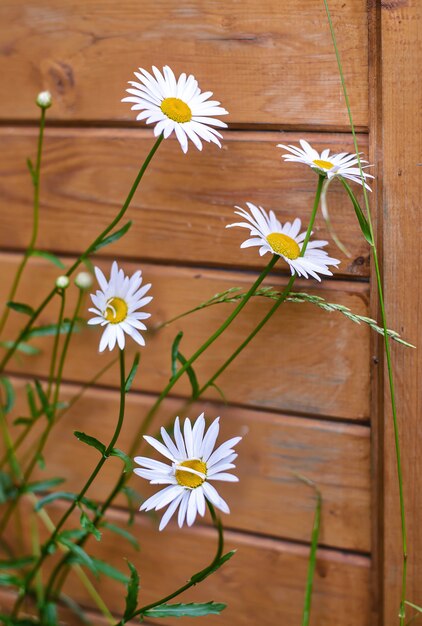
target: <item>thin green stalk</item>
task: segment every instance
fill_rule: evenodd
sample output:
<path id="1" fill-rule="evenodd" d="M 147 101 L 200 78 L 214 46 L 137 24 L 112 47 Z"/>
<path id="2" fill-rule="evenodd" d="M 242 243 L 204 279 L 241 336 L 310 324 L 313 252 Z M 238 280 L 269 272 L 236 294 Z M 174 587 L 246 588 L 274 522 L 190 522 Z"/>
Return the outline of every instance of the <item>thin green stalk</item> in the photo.
<path id="1" fill-rule="evenodd" d="M 164 597 L 159 600 L 144 606 L 138 609 L 128 616 L 119 621 L 115 626 L 122 626 L 131 620 L 138 616 L 141 616 L 149 610 L 166 603 L 178 596 L 193 586 L 197 584 L 196 575 L 195 575 L 185 584 L 172 593 Z M 208 506 L 211 514 L 212 520 L 218 532 L 218 544 L 215 556 L 209 566 L 200 572 L 205 577 L 207 572 L 211 572 L 214 567 L 221 557 L 223 552 L 224 540 L 223 529 L 220 518 L 218 517 L 212 504 L 207 501 Z"/>
<path id="2" fill-rule="evenodd" d="M 26 578 L 24 587 L 21 589 L 12 614 L 13 618 L 17 616 L 25 596 L 28 591 L 33 580 L 49 553 L 49 549 L 54 545 L 60 531 L 67 520 L 74 510 L 79 504 L 112 452 L 121 430 L 123 424 L 125 409 L 125 363 L 124 350 L 120 350 L 120 403 L 118 419 L 113 436 L 107 448 L 86 482 L 83 488 L 64 514 L 63 514 L 49 540 L 43 545 L 40 556 L 29 573 Z M 50 581 L 52 586 L 54 581 Z"/>
<path id="3" fill-rule="evenodd" d="M 199 398 L 207 388 L 211 386 L 214 382 L 243 350 L 258 333 L 287 298 L 298 275 L 295 274 L 291 276 L 287 285 L 275 303 L 261 321 L 257 325 L 254 329 L 248 336 L 215 373 L 199 390 L 196 395 L 195 399 Z M 314 203 L 310 220 L 306 234 L 301 251 L 301 257 L 305 254 L 307 246 L 309 241 L 319 205 L 324 178 L 323 176 L 319 175 L 317 188 Z"/>
<path id="4" fill-rule="evenodd" d="M 66 276 L 70 276 L 89 255 L 95 248 L 110 232 L 122 218 L 126 212 L 141 180 L 149 164 L 163 139 L 162 133 L 156 140 L 152 148 L 140 169 L 136 178 L 122 207 L 116 216 L 87 249 L 80 255 L 66 273 Z M 56 286 L 46 297 L 33 314 L 21 332 L 11 348 L 7 351 L 0 363 L 0 372 L 3 371 L 6 365 L 15 352 L 19 343 L 23 340 L 35 321 L 54 296 L 57 291 Z"/>
<path id="5" fill-rule="evenodd" d="M 39 532 L 36 517 L 36 515 L 32 512 L 30 516 L 30 524 L 31 534 L 32 550 L 34 557 L 38 558 L 40 555 L 40 543 Z M 44 603 L 44 590 L 43 585 L 42 574 L 41 569 L 37 574 L 35 581 L 36 592 L 37 602 L 38 607 L 41 607 Z"/>
<path id="6" fill-rule="evenodd" d="M 39 202 L 40 180 L 40 175 L 42 151 L 45 123 L 45 115 L 46 109 L 41 106 L 41 113 L 38 140 L 37 156 L 35 169 L 31 174 L 34 188 L 33 197 L 33 223 L 30 243 L 18 268 L 8 296 L 8 301 L 13 301 L 23 272 L 27 263 L 35 248 L 38 233 L 39 219 Z M 10 310 L 7 305 L 0 320 L 0 335 L 7 321 Z"/>
<path id="7" fill-rule="evenodd" d="M 63 320 L 66 297 L 66 292 L 67 291 L 63 290 L 58 291 L 61 299 L 59 314 L 57 324 L 56 332 L 54 338 L 49 374 L 47 386 L 47 393 L 46 393 L 48 401 L 50 402 L 51 393 L 54 377 L 58 350 L 61 330 Z"/>
<path id="8" fill-rule="evenodd" d="M 393 372 L 389 339 L 387 332 L 387 321 L 384 302 L 381 273 L 380 271 L 369 202 L 363 172 L 352 114 L 335 33 L 327 0 L 324 1 L 339 72 L 350 124 L 361 177 L 368 223 L 372 240 L 375 244 L 372 246 L 381 316 L 384 333 L 384 343 L 387 365 L 393 423 L 399 496 L 401 523 L 402 565 L 402 581 L 399 620 L 400 626 L 404 626 L 406 614 L 406 603 L 407 561 L 408 557 L 407 548 L 407 534 L 401 456 L 399 430 L 396 405 Z"/>

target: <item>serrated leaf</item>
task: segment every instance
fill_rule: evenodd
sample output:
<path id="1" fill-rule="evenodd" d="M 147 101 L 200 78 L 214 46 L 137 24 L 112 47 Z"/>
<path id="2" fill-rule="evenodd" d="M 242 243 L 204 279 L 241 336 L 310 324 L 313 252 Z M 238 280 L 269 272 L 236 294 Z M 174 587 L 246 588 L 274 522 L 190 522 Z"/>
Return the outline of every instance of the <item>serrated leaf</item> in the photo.
<path id="1" fill-rule="evenodd" d="M 9 308 L 17 312 L 25 314 L 29 316 L 31 316 L 34 314 L 34 310 L 31 306 L 24 303 L 9 301 L 6 304 Z"/>
<path id="2" fill-rule="evenodd" d="M 61 324 L 59 328 L 57 324 L 51 324 L 35 327 L 28 331 L 25 335 L 26 339 L 49 336 L 55 336 L 59 330 L 59 334 L 66 334 L 70 332 L 71 328 L 71 321 L 66 319 Z M 72 330 L 73 333 L 80 332 L 79 324 L 74 324 Z"/>
<path id="3" fill-rule="evenodd" d="M 46 491 L 64 482 L 66 479 L 57 477 L 55 478 L 49 479 L 41 481 L 38 481 L 24 485 L 22 493 L 36 493 L 42 491 Z"/>
<path id="4" fill-rule="evenodd" d="M 354 208 L 361 230 L 364 237 L 371 246 L 373 246 L 374 242 L 371 234 L 371 230 L 368 223 L 366 218 L 356 198 L 347 182 L 340 176 L 339 178 L 348 194 Z"/>
<path id="5" fill-rule="evenodd" d="M 32 356 L 33 355 L 37 355 L 41 353 L 40 349 L 25 342 L 21 342 L 16 346 L 15 350 L 24 354 Z M 15 342 L 11 341 L 1 341 L 0 346 L 8 350 L 15 347 Z"/>
<path id="6" fill-rule="evenodd" d="M 125 382 L 125 394 L 126 392 L 127 394 L 131 387 L 132 383 L 137 371 L 140 359 L 140 353 L 138 352 L 135 356 L 131 369 L 127 378 Z"/>
<path id="7" fill-rule="evenodd" d="M 85 529 L 89 533 L 93 534 L 97 541 L 101 541 L 101 533 L 98 529 L 93 523 L 92 521 L 84 511 L 81 511 L 80 521 L 81 527 Z"/>
<path id="8" fill-rule="evenodd" d="M 196 617 L 220 614 L 226 607 L 226 605 L 222 603 L 208 602 L 206 603 L 191 603 L 185 604 L 181 603 L 177 604 L 163 604 L 148 610 L 141 614 L 144 616 L 151 618 L 180 617 Z"/>
<path id="9" fill-rule="evenodd" d="M 87 567 L 96 575 L 99 573 L 95 565 L 94 561 L 86 552 L 82 547 L 76 544 L 72 541 L 66 537 L 63 537 L 63 532 L 57 536 L 57 541 L 69 549 L 72 554 L 70 561 L 72 562 L 76 562 Z"/>
<path id="10" fill-rule="evenodd" d="M 74 434 L 77 439 L 90 446 L 96 448 L 104 457 L 106 452 L 106 446 L 97 439 L 84 433 L 80 431 L 74 431 Z"/>
<path id="11" fill-rule="evenodd" d="M 140 548 L 138 540 L 131 533 L 124 529 L 111 523 L 107 522 L 103 522 L 101 525 L 102 528 L 105 528 L 124 538 L 131 543 L 132 546 L 137 550 L 141 549 Z"/>
<path id="12" fill-rule="evenodd" d="M 5 391 L 5 403 L 3 407 L 4 413 L 7 415 L 12 409 L 15 403 L 15 394 L 13 386 L 9 379 L 5 377 L 1 377 L 0 382 L 3 387 Z"/>
<path id="13" fill-rule="evenodd" d="M 130 578 L 127 584 L 127 594 L 125 599 L 125 603 L 124 620 L 129 619 L 136 610 L 137 606 L 139 589 L 139 576 L 137 571 L 134 565 L 129 561 L 127 561 L 129 569 L 131 573 Z"/>
<path id="14" fill-rule="evenodd" d="M 129 577 L 120 571 L 109 564 L 99 559 L 93 558 L 94 563 L 97 570 L 100 573 L 126 585 L 129 583 Z"/>
<path id="15" fill-rule="evenodd" d="M 95 246 L 90 252 L 92 253 L 97 251 L 100 249 L 117 241 L 124 236 L 131 226 L 133 221 L 130 221 L 121 228 L 110 235 L 106 237 Z"/>
<path id="16" fill-rule="evenodd" d="M 65 269 L 65 266 L 61 260 L 54 254 L 53 253 L 41 250 L 33 250 L 31 254 L 31 256 L 33 256 L 40 257 L 49 261 L 57 267 L 61 269 Z"/>
<path id="17" fill-rule="evenodd" d="M 213 565 L 206 568 L 195 574 L 191 577 L 190 582 L 196 584 L 203 581 L 203 580 L 216 571 L 229 560 L 234 556 L 236 550 L 232 550 L 224 555 L 217 561 Z"/>
<path id="18" fill-rule="evenodd" d="M 111 451 L 110 455 L 115 456 L 119 458 L 123 461 L 124 465 L 124 472 L 128 472 L 132 471 L 133 467 L 133 462 L 131 458 L 125 453 L 119 449 L 115 448 Z"/>

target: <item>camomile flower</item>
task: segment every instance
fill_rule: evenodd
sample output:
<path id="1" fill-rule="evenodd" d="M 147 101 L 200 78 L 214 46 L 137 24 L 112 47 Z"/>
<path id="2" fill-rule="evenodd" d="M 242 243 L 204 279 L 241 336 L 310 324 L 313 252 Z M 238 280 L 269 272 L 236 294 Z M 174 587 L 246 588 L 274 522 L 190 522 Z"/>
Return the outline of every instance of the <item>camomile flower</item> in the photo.
<path id="1" fill-rule="evenodd" d="M 308 278 L 309 275 L 320 281 L 318 274 L 333 275 L 327 267 L 331 265 L 336 266 L 341 262 L 334 258 L 329 257 L 327 252 L 320 249 L 329 242 L 320 240 L 314 241 L 309 241 L 305 253 L 301 256 L 302 245 L 306 235 L 306 231 L 300 233 L 301 221 L 298 217 L 292 223 L 286 222 L 283 226 L 277 219 L 273 211 L 268 214 L 262 207 L 258 207 L 251 203 L 247 202 L 250 213 L 244 209 L 236 206 L 236 214 L 247 221 L 228 224 L 225 228 L 240 227 L 250 230 L 251 237 L 243 242 L 240 247 L 245 248 L 258 246 L 260 256 L 268 252 L 281 256 L 290 266 L 291 273 Z"/>
<path id="2" fill-rule="evenodd" d="M 292 145 L 287 146 L 282 144 L 276 146 L 287 150 L 290 154 L 281 155 L 287 161 L 303 163 L 309 166 L 319 174 L 323 174 L 329 179 L 340 176 L 351 180 L 361 185 L 362 183 L 359 167 L 355 167 L 358 163 L 357 155 L 344 152 L 337 154 L 330 154 L 330 150 L 326 149 L 319 153 L 304 140 L 299 140 L 302 148 Z M 363 171 L 364 179 L 375 177 Z M 365 181 L 365 187 L 370 191 L 372 190 Z M 360 159 L 361 163 L 368 163 L 366 160 Z M 364 168 L 370 165 L 365 165 Z"/>
<path id="3" fill-rule="evenodd" d="M 130 278 L 124 274 L 123 270 L 118 268 L 118 264 L 114 261 L 111 268 L 110 280 L 108 282 L 100 268 L 95 267 L 95 272 L 100 288 L 95 294 L 90 295 L 95 308 L 88 309 L 96 316 L 88 320 L 88 324 L 106 326 L 100 341 L 99 351 L 103 352 L 108 345 L 109 350 L 113 350 L 117 342 L 120 349 L 125 348 L 125 332 L 140 345 L 144 347 L 145 341 L 139 330 L 146 330 L 145 324 L 141 321 L 150 317 L 149 313 L 138 311 L 151 301 L 152 297 L 145 297 L 152 284 L 147 284 L 141 287 L 142 281 L 142 271 L 136 271 Z"/>
<path id="4" fill-rule="evenodd" d="M 183 527 L 185 520 L 189 527 L 193 524 L 198 513 L 203 517 L 206 509 L 206 500 L 224 513 L 229 513 L 229 507 L 211 483 L 215 481 L 224 481 L 235 482 L 239 479 L 226 471 L 235 467 L 233 461 L 238 457 L 233 448 L 242 438 L 235 437 L 223 443 L 214 450 L 219 431 L 219 417 L 213 421 L 206 432 L 204 414 L 201 414 L 192 426 L 189 418 L 185 418 L 182 435 L 178 416 L 174 424 L 174 441 L 165 429 L 161 428 L 162 443 L 151 436 L 144 436 L 145 440 L 163 456 L 167 459 L 167 463 L 139 456 L 133 460 L 142 468 L 135 468 L 134 472 L 152 484 L 168 485 L 145 501 L 139 509 L 146 511 L 168 507 L 161 520 L 159 530 L 163 530 L 178 508 L 178 526 Z"/>
<path id="5" fill-rule="evenodd" d="M 165 66 L 161 73 L 154 65 L 152 69 L 154 75 L 141 68 L 135 74 L 137 81 L 128 81 L 131 86 L 127 91 L 130 95 L 121 101 L 133 103 L 132 110 L 139 110 L 136 120 L 145 120 L 147 124 L 155 124 L 154 131 L 155 137 L 163 133 L 165 139 L 174 131 L 184 153 L 188 151 L 188 139 L 190 139 L 198 149 L 202 150 L 202 140 L 214 143 L 221 147 L 219 139 L 223 136 L 213 127 L 226 128 L 227 124 L 213 116 L 229 114 L 226 110 L 220 106 L 220 102 L 208 99 L 213 96 L 212 92 L 201 92 L 193 75 L 181 74 L 177 80 L 173 72 L 169 66 Z"/>

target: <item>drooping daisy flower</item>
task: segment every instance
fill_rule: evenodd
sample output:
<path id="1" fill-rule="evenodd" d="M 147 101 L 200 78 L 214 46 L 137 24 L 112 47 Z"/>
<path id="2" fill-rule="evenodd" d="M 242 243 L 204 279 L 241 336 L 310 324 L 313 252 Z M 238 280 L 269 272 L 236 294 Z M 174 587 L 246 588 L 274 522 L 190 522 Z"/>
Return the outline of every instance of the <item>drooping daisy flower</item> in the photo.
<path id="1" fill-rule="evenodd" d="M 153 300 L 150 296 L 144 297 L 152 285 L 148 283 L 142 287 L 142 274 L 140 270 L 135 272 L 132 277 L 126 276 L 114 260 L 111 270 L 110 278 L 108 282 L 100 268 L 95 267 L 95 273 L 101 289 L 96 291 L 95 295 L 91 293 L 91 298 L 95 307 L 88 310 L 96 315 L 88 321 L 88 324 L 106 326 L 100 341 L 99 349 L 100 353 L 108 346 L 109 350 L 113 350 L 117 342 L 120 349 L 125 348 L 125 332 L 140 345 L 145 346 L 145 340 L 138 330 L 146 330 L 145 324 L 140 321 L 149 318 L 151 314 L 137 311 Z"/>
<path id="2" fill-rule="evenodd" d="M 309 143 L 304 140 L 299 140 L 302 148 L 292 145 L 287 146 L 282 144 L 276 146 L 287 150 L 290 154 L 281 155 L 287 161 L 303 163 L 309 166 L 319 174 L 323 174 L 329 179 L 339 176 L 349 179 L 362 185 L 362 182 L 359 167 L 354 167 L 359 163 L 356 154 L 345 153 L 331 154 L 329 149 L 323 150 L 321 154 L 311 147 Z M 363 171 L 364 179 L 375 177 Z M 370 192 L 371 189 L 365 181 L 365 186 Z M 368 163 L 366 160 L 360 159 L 361 163 Z M 370 166 L 364 165 L 363 168 Z"/>
<path id="3" fill-rule="evenodd" d="M 320 240 L 314 241 L 309 241 L 304 255 L 301 256 L 302 245 L 306 235 L 306 231 L 300 233 L 301 221 L 298 217 L 292 223 L 286 222 L 283 226 L 277 219 L 273 211 L 268 214 L 262 207 L 258 207 L 251 203 L 247 202 L 250 213 L 244 209 L 236 206 L 236 214 L 247 221 L 227 225 L 226 228 L 241 227 L 250 230 L 251 237 L 243 242 L 240 247 L 244 248 L 259 246 L 259 252 L 261 256 L 268 252 L 281 256 L 290 266 L 291 273 L 308 278 L 308 274 L 320 282 L 319 274 L 332 276 L 332 272 L 327 268 L 331 265 L 336 266 L 341 262 L 334 258 L 329 257 L 326 251 L 320 249 L 329 242 Z"/>
<path id="4" fill-rule="evenodd" d="M 219 139 L 223 136 L 212 126 L 226 128 L 227 124 L 213 116 L 229 114 L 226 110 L 220 106 L 220 102 L 208 99 L 213 95 L 212 92 L 201 92 L 193 75 L 186 76 L 183 72 L 177 80 L 170 67 L 165 66 L 161 73 L 156 67 L 152 68 L 154 76 L 142 68 L 134 73 L 139 82 L 129 81 L 132 87 L 126 90 L 132 96 L 126 97 L 121 101 L 134 103 L 131 109 L 141 111 L 137 116 L 137 120 L 145 120 L 147 124 L 155 123 L 154 134 L 158 137 L 162 132 L 167 139 L 174 131 L 184 153 L 188 151 L 188 138 L 192 141 L 198 149 L 202 150 L 202 140 L 214 143 L 221 147 Z"/>
<path id="5" fill-rule="evenodd" d="M 204 517 L 206 506 L 205 499 L 224 513 L 229 513 L 229 507 L 211 483 L 211 481 L 238 481 L 237 477 L 226 471 L 235 467 L 232 462 L 238 457 L 233 448 L 242 438 L 235 437 L 223 443 L 215 451 L 214 448 L 219 431 L 219 418 L 215 418 L 205 434 L 205 421 L 203 413 L 196 420 L 193 427 L 189 418 L 185 419 L 182 435 L 178 416 L 174 424 L 174 442 L 165 429 L 161 428 L 162 443 L 150 436 L 143 436 L 146 441 L 171 462 L 170 464 L 140 456 L 133 460 L 142 467 L 133 469 L 136 474 L 150 481 L 150 484 L 160 484 L 169 485 L 142 503 L 140 510 L 159 510 L 169 505 L 161 520 L 159 530 L 163 530 L 178 507 L 178 523 L 181 528 L 185 521 L 189 527 L 193 524 L 198 513 Z"/>

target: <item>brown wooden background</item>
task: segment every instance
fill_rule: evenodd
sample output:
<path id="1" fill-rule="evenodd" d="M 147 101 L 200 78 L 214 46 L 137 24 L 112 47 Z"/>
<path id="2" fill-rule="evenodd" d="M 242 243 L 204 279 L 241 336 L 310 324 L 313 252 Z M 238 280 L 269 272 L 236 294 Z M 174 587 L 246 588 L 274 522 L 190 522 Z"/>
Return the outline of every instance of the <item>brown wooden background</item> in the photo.
<path id="1" fill-rule="evenodd" d="M 0 102 L 1 270 L 0 293 L 3 301 L 31 228 L 31 186 L 24 159 L 35 152 L 37 111 L 33 101 L 39 90 L 50 89 L 55 103 L 49 112 L 43 166 L 40 247 L 55 251 L 69 263 L 114 216 L 152 143 L 152 133 L 136 123 L 128 105 L 119 102 L 135 68 L 154 65 L 194 73 L 204 91 L 210 89 L 230 112 L 222 151 L 208 144 L 200 154 L 192 146 L 185 157 L 174 139 L 163 142 L 127 214 L 135 222 L 127 237 L 105 251 L 97 261 L 106 271 L 115 257 L 131 272 L 140 265 L 153 286 L 153 326 L 232 286 L 248 286 L 262 264 L 254 250 L 239 251 L 242 232 L 223 228 L 233 218 L 233 206 L 249 200 L 275 210 L 282 221 L 297 216 L 308 219 L 317 177 L 303 166 L 282 163 L 277 143 L 294 143 L 304 137 L 321 149 L 352 150 L 348 122 L 322 0 L 253 2 L 114 0 L 2 0 L 0 7 Z M 233 562 L 190 594 L 189 599 L 226 601 L 229 606 L 219 619 L 207 618 L 208 625 L 300 624 L 315 494 L 293 476 L 298 472 L 315 481 L 323 495 L 322 528 L 312 615 L 312 626 L 395 625 L 400 581 L 399 523 L 392 435 L 378 342 L 365 328 L 307 305 L 285 305 L 219 381 L 230 403 L 224 408 L 213 390 L 206 394 L 206 415 L 223 414 L 223 435 L 245 434 L 238 461 L 239 484 L 223 487 L 233 512 L 226 520 L 227 546 L 239 548 Z M 416 343 L 420 272 L 416 269 L 421 221 L 417 193 L 420 182 L 420 85 L 417 81 L 417 41 L 421 33 L 417 1 L 330 0 L 361 149 L 377 164 L 378 181 L 372 199 L 380 236 L 390 325 Z M 141 514 L 135 526 L 143 552 L 128 554 L 142 572 L 142 599 L 147 602 L 176 587 L 207 561 L 216 541 L 207 521 L 182 532 L 173 524 L 162 534 Z M 78 428 L 107 441 L 113 427 L 118 399 L 115 368 L 79 402 L 57 427 L 46 454 L 49 472 L 67 477 L 69 489 L 78 489 L 95 461 L 70 434 Z M 420 356 L 399 346 L 394 348 L 401 420 L 405 446 L 405 474 L 411 546 L 409 600 L 421 603 L 422 566 L 418 554 L 422 548 L 418 425 Z M 179 328 L 185 330 L 184 353 L 190 354 L 227 315 L 229 305 L 211 308 L 150 336 L 128 405 L 127 421 L 119 446 L 127 449 L 144 413 L 169 378 L 170 344 Z M 350 259 L 330 247 L 343 260 L 334 278 L 319 284 L 299 280 L 297 285 L 364 314 L 377 315 L 367 245 L 362 241 L 353 212 L 339 186 L 331 185 L 330 206 L 337 233 L 353 254 Z M 74 339 L 63 395 L 67 398 L 111 357 L 97 354 L 98 334 L 93 329 Z M 201 381 L 211 374 L 269 308 L 268 302 L 254 301 L 196 368 Z M 58 270 L 40 260 L 31 261 L 16 300 L 38 302 L 52 285 Z M 46 375 L 48 362 L 42 354 L 9 367 L 19 388 L 28 374 Z M 107 538 L 92 548 L 122 569 L 128 545 Z M 181 381 L 155 421 L 157 425 L 180 409 L 189 387 Z M 102 500 L 120 467 L 108 462 L 91 495 Z M 100 586 L 112 611 L 122 608 L 122 589 L 104 580 Z M 287 275 L 278 272 L 267 284 L 285 285 Z M 323 221 L 318 218 L 315 230 L 319 238 L 328 237 Z M 72 579 L 75 596 L 89 606 L 87 597 Z M 111 517 L 124 518 L 124 501 L 119 501 Z M 54 306 L 42 315 L 42 323 L 55 320 Z M 9 332 L 19 329 L 21 318 L 11 315 Z M 144 484 L 134 478 L 131 486 L 145 493 Z M 204 409 L 202 401 L 189 412 L 194 416 Z"/>

